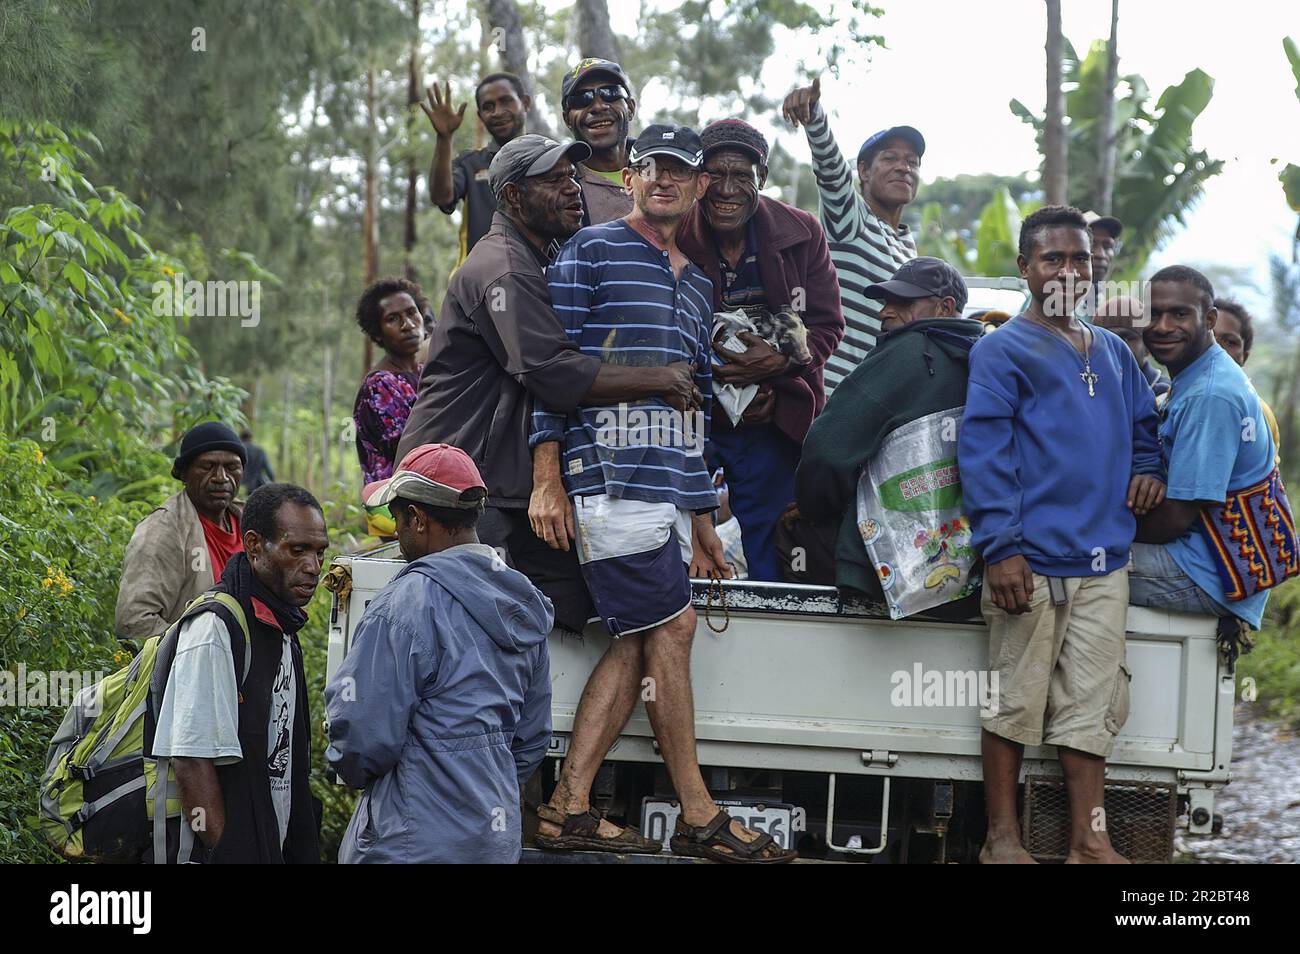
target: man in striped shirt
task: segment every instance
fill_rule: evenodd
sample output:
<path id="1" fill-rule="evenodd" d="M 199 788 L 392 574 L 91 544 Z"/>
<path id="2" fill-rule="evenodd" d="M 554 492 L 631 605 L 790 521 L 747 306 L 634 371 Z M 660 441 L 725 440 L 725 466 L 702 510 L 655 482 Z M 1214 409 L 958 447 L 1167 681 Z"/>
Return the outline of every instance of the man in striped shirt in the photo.
<path id="1" fill-rule="evenodd" d="M 595 774 L 641 697 L 682 807 L 672 843 L 673 852 L 733 862 L 789 861 L 770 836 L 752 832 L 726 814 L 710 795 L 697 763 L 689 663 L 696 622 L 688 570 L 729 576 L 722 547 L 709 516 L 719 503 L 703 459 L 711 391 L 712 282 L 677 246 L 681 221 L 707 188 L 702 142 L 693 129 L 653 124 L 635 140 L 623 178 L 636 203 L 628 217 L 582 229 L 565 245 L 547 273 L 554 312 L 583 353 L 609 363 L 651 368 L 685 360 L 694 364 L 699 399 L 678 407 L 657 398 L 615 405 L 584 405 L 564 416 L 535 403 L 531 438 L 536 460 L 558 441 L 565 492 L 571 497 L 577 556 L 597 610 L 614 639 L 584 688 L 562 774 L 550 803 L 539 807 L 538 846 L 554 850 L 659 851 L 659 846 L 630 829 L 620 830 L 591 810 L 590 793 Z"/>
<path id="2" fill-rule="evenodd" d="M 895 126 L 876 133 L 865 141 L 858 153 L 857 168 L 862 188 L 855 192 L 850 168 L 833 137 L 820 102 L 820 86 L 817 78 L 811 86 L 794 90 L 784 99 L 783 116 L 794 125 L 803 124 L 811 149 L 821 202 L 821 218 L 840 283 L 842 309 L 846 324 L 844 339 L 825 366 L 824 375 L 827 398 L 842 379 L 852 372 L 874 346 L 880 333 L 879 302 L 866 296 L 868 286 L 889 280 L 900 266 L 918 255 L 912 230 L 901 221 L 905 207 L 914 200 L 919 183 L 919 166 L 925 147 L 923 136 L 911 126 Z"/>

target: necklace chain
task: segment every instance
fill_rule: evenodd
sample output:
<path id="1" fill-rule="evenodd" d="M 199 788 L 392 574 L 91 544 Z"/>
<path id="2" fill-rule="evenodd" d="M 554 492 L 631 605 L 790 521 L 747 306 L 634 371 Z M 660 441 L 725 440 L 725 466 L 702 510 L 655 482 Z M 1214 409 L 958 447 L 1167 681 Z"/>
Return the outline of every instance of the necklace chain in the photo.
<path id="1" fill-rule="evenodd" d="M 1089 397 L 1095 397 L 1095 385 L 1100 376 L 1091 370 L 1090 354 L 1093 337 L 1091 330 L 1082 323 L 1080 327 L 1084 328 L 1084 351 L 1080 356 L 1084 365 L 1083 369 L 1079 374 L 1080 379 L 1087 386 Z M 1029 314 L 1030 320 L 1049 330 L 1064 340 L 1075 353 L 1080 354 L 1073 342 L 1066 333 L 1045 320 Z"/>

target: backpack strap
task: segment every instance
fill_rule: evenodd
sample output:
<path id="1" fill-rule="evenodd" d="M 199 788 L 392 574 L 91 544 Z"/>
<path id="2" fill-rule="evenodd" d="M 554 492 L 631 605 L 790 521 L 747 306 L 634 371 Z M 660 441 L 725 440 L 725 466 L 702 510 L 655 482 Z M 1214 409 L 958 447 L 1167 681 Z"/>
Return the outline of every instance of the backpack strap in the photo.
<path id="1" fill-rule="evenodd" d="M 146 723 L 146 757 L 152 748 L 151 723 L 155 724 L 174 659 L 180 631 L 185 622 L 205 612 L 215 612 L 232 618 L 237 626 L 229 631 L 234 668 L 238 676 L 238 686 L 241 690 L 251 668 L 250 632 L 246 614 L 238 599 L 227 593 L 209 589 L 188 604 L 180 617 L 160 639 L 148 700 L 151 719 Z M 154 864 L 164 864 L 167 860 L 166 835 L 167 824 L 166 806 L 169 790 L 170 758 L 160 756 L 156 762 L 156 778 L 152 845 Z M 192 858 L 194 839 L 188 820 L 182 815 L 180 822 L 181 845 L 177 860 L 182 863 Z"/>

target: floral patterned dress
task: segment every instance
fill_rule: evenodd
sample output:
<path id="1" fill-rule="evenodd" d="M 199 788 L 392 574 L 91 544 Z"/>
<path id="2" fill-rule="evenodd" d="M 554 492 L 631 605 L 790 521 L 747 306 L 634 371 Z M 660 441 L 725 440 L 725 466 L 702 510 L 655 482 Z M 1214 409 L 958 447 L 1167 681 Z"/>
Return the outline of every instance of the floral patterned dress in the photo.
<path id="1" fill-rule="evenodd" d="M 367 375 L 357 395 L 353 416 L 356 427 L 356 447 L 363 474 L 363 483 L 369 483 L 391 477 L 395 465 L 394 456 L 411 409 L 416 399 L 418 387 L 418 374 L 414 372 L 396 372 L 380 370 Z"/>

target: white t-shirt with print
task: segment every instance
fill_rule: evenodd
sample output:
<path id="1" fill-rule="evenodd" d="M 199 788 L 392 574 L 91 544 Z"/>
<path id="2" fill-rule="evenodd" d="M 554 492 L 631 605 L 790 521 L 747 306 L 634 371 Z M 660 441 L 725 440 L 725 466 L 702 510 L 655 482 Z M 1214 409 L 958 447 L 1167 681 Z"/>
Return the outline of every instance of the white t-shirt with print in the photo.
<path id="1" fill-rule="evenodd" d="M 235 763 L 244 756 L 238 738 L 238 693 L 229 633 L 221 618 L 210 611 L 185 622 L 180 631 L 174 663 L 170 672 L 156 726 L 153 754 L 159 757 L 207 758 L 219 765 Z M 286 635 L 282 642 L 282 656 L 273 684 L 268 729 L 267 763 L 281 846 L 287 834 L 291 800 L 292 740 L 296 700 L 296 686 L 290 641 Z"/>

